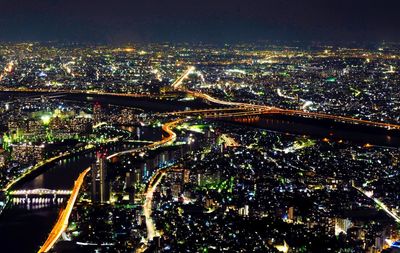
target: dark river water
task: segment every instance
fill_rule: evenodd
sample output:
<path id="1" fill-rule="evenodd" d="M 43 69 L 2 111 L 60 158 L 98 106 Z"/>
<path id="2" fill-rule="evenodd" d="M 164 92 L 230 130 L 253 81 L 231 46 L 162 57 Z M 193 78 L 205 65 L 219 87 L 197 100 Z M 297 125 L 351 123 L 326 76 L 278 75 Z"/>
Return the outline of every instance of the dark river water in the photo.
<path id="1" fill-rule="evenodd" d="M 238 118 L 227 121 L 235 124 L 256 127 L 278 132 L 299 135 L 306 135 L 318 139 L 322 139 L 326 138 L 333 142 L 342 140 L 351 142 L 355 144 L 362 145 L 369 144 L 377 146 L 400 148 L 400 130 L 390 130 L 378 128 L 365 127 L 357 125 L 344 124 L 327 121 L 312 120 L 295 117 L 263 116 L 262 117 L 246 118 Z"/>
<path id="2" fill-rule="evenodd" d="M 37 252 L 40 246 L 45 240 L 57 218 L 59 210 L 59 206 L 53 205 L 42 206 L 35 204 L 27 207 L 25 204 L 17 205 L 10 203 L 3 213 L 0 217 L 0 230 L 1 252 L 33 252 Z M 95 157 L 93 153 L 76 156 L 56 162 L 52 167 L 45 172 L 32 180 L 23 184 L 17 189 L 34 189 L 38 188 L 57 189 L 71 189 L 80 172 L 86 168 L 94 161 Z"/>

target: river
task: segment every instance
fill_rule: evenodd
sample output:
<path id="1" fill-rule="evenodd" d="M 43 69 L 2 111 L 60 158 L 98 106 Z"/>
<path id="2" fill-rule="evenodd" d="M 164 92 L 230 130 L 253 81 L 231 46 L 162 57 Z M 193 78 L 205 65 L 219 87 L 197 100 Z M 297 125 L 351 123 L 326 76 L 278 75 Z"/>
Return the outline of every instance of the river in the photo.
<path id="1" fill-rule="evenodd" d="M 28 253 L 37 252 L 41 245 L 46 239 L 53 225 L 57 219 L 60 205 L 46 203 L 26 205 L 27 204 L 14 204 L 11 200 L 10 202 L 0 217 L 0 240 L 1 248 L 0 252 L 7 252 Z M 43 173 L 30 180 L 18 185 L 14 190 L 20 189 L 25 190 L 42 188 L 51 189 L 72 189 L 75 180 L 82 171 L 92 164 L 95 160 L 95 151 L 89 153 L 76 155 L 57 161 Z M 143 140 L 151 140 L 153 141 L 161 139 L 161 129 L 150 127 L 140 127 L 140 138 Z M 133 144 L 125 144 L 118 147 L 114 147 L 110 148 L 109 153 L 117 152 L 117 151 L 134 148 Z M 131 130 L 136 132 L 135 127 Z"/>
<path id="2" fill-rule="evenodd" d="M 324 121 L 312 119 L 304 119 L 299 117 L 277 116 L 262 116 L 260 117 L 238 118 L 228 120 L 224 120 L 234 124 L 251 126 L 252 127 L 261 128 L 272 131 L 297 135 L 305 135 L 313 138 L 320 139 L 326 138 L 330 141 L 349 141 L 355 144 L 362 145 L 368 144 L 385 147 L 398 148 L 400 147 L 400 130 L 389 130 L 380 128 L 346 124 L 329 121 Z"/>

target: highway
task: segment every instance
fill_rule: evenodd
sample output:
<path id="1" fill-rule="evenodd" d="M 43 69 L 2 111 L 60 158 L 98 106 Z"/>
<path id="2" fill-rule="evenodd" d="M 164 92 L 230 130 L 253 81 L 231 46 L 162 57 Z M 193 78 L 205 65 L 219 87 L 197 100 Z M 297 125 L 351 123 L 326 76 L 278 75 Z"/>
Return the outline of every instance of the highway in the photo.
<path id="1" fill-rule="evenodd" d="M 86 174 L 90 171 L 90 167 L 81 173 L 76 181 L 70 197 L 65 208 L 62 212 L 44 244 L 43 245 L 38 252 L 40 253 L 44 252 L 48 252 L 54 245 L 57 242 L 61 235 L 66 229 L 68 225 L 69 218 L 79 193 L 79 191 L 84 181 Z"/>
<path id="2" fill-rule="evenodd" d="M 389 209 L 383 202 L 376 198 L 375 198 L 370 194 L 361 188 L 353 185 L 353 189 L 354 188 L 364 195 L 368 198 L 372 199 L 376 204 L 398 223 L 400 223 L 400 216 L 399 216 L 394 212 Z"/>
<path id="3" fill-rule="evenodd" d="M 173 84 L 171 85 L 174 89 L 178 89 L 186 78 L 195 70 L 195 67 L 194 66 L 190 66 L 190 68 L 189 66 L 185 72 L 184 70 L 184 72 L 181 76 L 177 78 Z"/>
<path id="4" fill-rule="evenodd" d="M 275 109 L 279 109 L 279 108 L 268 106 L 262 105 L 258 105 L 240 102 L 237 102 L 227 101 L 215 98 L 207 94 L 203 93 L 197 92 L 181 89 L 178 90 L 183 91 L 188 94 L 198 98 L 204 99 L 212 103 L 227 106 L 233 106 L 240 107 L 248 109 L 262 109 L 266 110 Z"/>
<path id="5" fill-rule="evenodd" d="M 315 112 L 307 112 L 299 110 L 278 109 L 277 111 L 273 110 L 266 112 L 266 114 L 271 114 L 271 113 L 287 115 L 294 115 L 306 117 L 311 118 L 324 119 L 328 119 L 333 120 L 339 122 L 343 122 L 355 124 L 359 124 L 371 126 L 384 128 L 389 129 L 393 129 L 400 130 L 400 125 L 380 122 L 376 122 L 365 120 L 349 117 L 343 116 L 339 116 L 327 114 Z"/>
<path id="6" fill-rule="evenodd" d="M 143 245 L 136 250 L 137 253 L 144 252 L 147 248 L 148 242 L 153 239 L 156 234 L 156 228 L 153 220 L 151 216 L 152 212 L 152 203 L 153 195 L 156 189 L 162 178 L 171 167 L 163 168 L 156 171 L 149 180 L 146 190 L 145 194 L 146 198 L 143 207 L 143 212 L 146 218 L 146 222 L 147 236 Z M 167 145 L 175 141 L 176 137 L 176 133 L 171 129 L 183 121 L 182 118 L 177 120 L 173 121 L 167 123 L 162 126 L 163 131 L 167 133 L 166 137 L 159 141 L 149 145 L 145 148 L 152 149 L 157 148 L 164 145 Z"/>
<path id="7" fill-rule="evenodd" d="M 343 116 L 339 116 L 322 113 L 297 110 L 282 109 L 280 108 L 262 105 L 256 105 L 247 103 L 227 101 L 215 98 L 207 94 L 199 92 L 191 91 L 181 87 L 182 82 L 187 78 L 188 74 L 194 71 L 194 67 L 189 67 L 187 71 L 179 78 L 172 85 L 173 88 L 186 93 L 195 97 L 203 99 L 215 104 L 227 106 L 232 106 L 239 107 L 245 109 L 256 110 L 260 110 L 260 114 L 274 114 L 291 115 L 295 115 L 299 116 L 320 119 L 326 119 L 333 120 L 338 122 L 342 122 L 356 124 L 362 124 L 370 126 L 379 127 L 384 128 L 389 130 L 393 129 L 400 130 L 400 125 L 381 122 L 377 122 L 349 117 Z M 225 115 L 229 118 L 229 113 Z"/>
<path id="8" fill-rule="evenodd" d="M 166 172 L 166 169 L 160 169 L 151 177 L 148 183 L 146 192 L 145 193 L 146 198 L 143 207 L 143 212 L 145 216 L 146 220 L 147 237 L 146 237 L 145 242 L 141 247 L 137 248 L 136 252 L 143 252 L 147 249 L 148 241 L 153 239 L 156 234 L 156 229 L 153 220 L 151 216 L 152 210 L 152 201 L 154 192 L 162 178 Z M 138 152 L 143 152 L 150 149 L 155 149 L 162 146 L 167 145 L 175 141 L 176 137 L 176 133 L 171 129 L 179 123 L 183 122 L 182 118 L 177 120 L 173 121 L 163 124 L 162 129 L 167 135 L 162 138 L 162 140 L 155 142 L 144 147 L 120 152 L 114 154 L 107 157 L 107 159 L 126 154 Z"/>
<path id="9" fill-rule="evenodd" d="M 143 212 L 145 216 L 146 219 L 147 237 L 146 241 L 151 241 L 156 235 L 156 228 L 153 220 L 151 216 L 152 210 L 152 203 L 153 195 L 158 185 L 161 181 L 166 172 L 159 170 L 152 176 L 148 184 L 147 192 L 145 194 L 146 197 L 145 202 L 143 206 Z"/>
<path id="10" fill-rule="evenodd" d="M 146 221 L 147 236 L 143 245 L 136 250 L 137 253 L 143 252 L 147 249 L 148 241 L 152 240 L 156 234 L 156 230 L 154 222 L 151 216 L 152 210 L 152 201 L 154 192 L 161 180 L 164 175 L 169 168 L 164 169 L 160 169 L 155 173 L 151 177 L 147 185 L 147 189 L 145 193 L 146 198 L 143 207 L 143 212 L 145 216 Z M 126 154 L 129 154 L 143 152 L 150 149 L 155 149 L 165 145 L 168 145 L 176 140 L 176 133 L 171 129 L 178 124 L 184 121 L 183 119 L 179 119 L 166 123 L 162 125 L 162 129 L 168 136 L 163 136 L 162 140 L 152 143 L 144 147 L 124 151 L 113 154 L 106 158 L 109 159 Z"/>
<path id="11" fill-rule="evenodd" d="M 239 107 L 225 107 L 223 108 L 204 109 L 193 110 L 189 110 L 179 111 L 164 113 L 161 115 L 177 115 L 194 114 L 203 114 L 214 113 L 232 111 L 242 111 L 246 109 Z"/>
<path id="12" fill-rule="evenodd" d="M 298 110 L 291 110 L 262 105 L 257 105 L 239 102 L 226 101 L 216 98 L 204 93 L 186 90 L 181 88 L 183 83 L 196 68 L 190 67 L 171 85 L 174 89 L 185 92 L 189 95 L 209 101 L 211 103 L 224 106 L 228 106 L 228 108 L 207 109 L 199 110 L 191 110 L 179 112 L 171 112 L 170 115 L 194 114 L 204 115 L 207 118 L 236 117 L 265 114 L 271 114 L 294 115 L 311 118 L 326 119 L 355 124 L 360 124 L 391 129 L 395 129 L 400 130 L 400 125 L 365 120 L 342 116 L 338 116 L 314 112 L 309 112 Z M 70 197 L 65 208 L 62 211 L 57 221 L 49 235 L 46 241 L 38 252 L 48 252 L 54 245 L 68 226 L 68 221 L 86 174 L 91 170 L 88 168 L 81 173 L 76 181 Z M 167 173 L 167 169 L 160 169 L 150 179 L 145 194 L 146 198 L 143 207 L 143 211 L 146 218 L 147 236 L 145 246 L 156 234 L 156 229 L 153 221 L 151 217 L 153 194 L 164 175 Z M 160 140 L 143 147 L 124 151 L 113 154 L 106 158 L 109 159 L 126 154 L 130 154 L 138 152 L 144 152 L 151 149 L 156 149 L 162 146 L 167 145 L 175 141 L 176 133 L 171 129 L 185 120 L 178 119 L 173 121 L 165 123 L 161 129 L 167 134 Z M 150 95 L 140 94 L 111 93 L 99 91 L 81 91 L 57 90 L 56 92 L 77 93 L 118 96 L 137 97 L 150 97 Z M 40 167 L 55 160 L 59 159 L 71 153 L 67 152 L 61 155 L 51 158 L 34 166 L 16 180 L 10 183 L 4 190 L 8 190 L 19 180 Z M 400 222 L 400 217 L 388 209 L 385 204 L 375 198 L 372 198 L 376 204 L 380 206 L 384 211 L 398 222 Z M 15 91 L 34 92 L 49 92 L 49 90 L 14 89 Z M 355 188 L 367 196 L 368 196 L 363 190 Z M 13 91 L 9 89 L 0 89 L 4 91 Z M 137 249 L 142 253 L 143 247 Z M 229 141 L 232 145 L 236 145 L 236 143 Z"/>
<path id="13" fill-rule="evenodd" d="M 152 213 L 152 202 L 154 193 L 162 179 L 169 171 L 182 171 L 176 166 L 169 166 L 169 167 L 158 169 L 152 176 L 149 181 L 147 185 L 145 194 L 146 198 L 143 207 L 143 212 L 145 216 L 146 221 L 147 237 L 143 245 L 136 250 L 136 253 L 142 253 L 146 251 L 147 247 L 149 241 L 153 240 L 154 237 L 157 236 L 157 232 L 156 227 L 151 215 Z"/>

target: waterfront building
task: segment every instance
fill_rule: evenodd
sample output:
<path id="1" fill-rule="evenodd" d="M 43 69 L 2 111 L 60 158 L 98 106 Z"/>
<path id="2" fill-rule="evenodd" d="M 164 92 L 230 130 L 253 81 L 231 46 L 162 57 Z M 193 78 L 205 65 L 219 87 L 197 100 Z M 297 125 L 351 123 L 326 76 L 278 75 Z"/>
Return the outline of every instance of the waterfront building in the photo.
<path id="1" fill-rule="evenodd" d="M 105 154 L 100 152 L 97 154 L 97 158 L 96 162 L 92 165 L 92 201 L 94 202 L 103 204 L 108 202 L 110 197 L 109 187 L 109 183 L 107 179 L 107 167 Z"/>
<path id="2" fill-rule="evenodd" d="M 11 145 L 12 149 L 12 151 L 11 155 L 12 159 L 21 163 L 24 164 L 40 161 L 44 159 L 46 145 L 42 144 L 35 144 L 24 143 L 20 144 L 13 144 Z"/>
<path id="3" fill-rule="evenodd" d="M 93 107 L 93 124 L 94 126 L 100 123 L 101 121 L 102 123 L 102 108 L 100 104 L 101 103 L 95 103 Z"/>
<path id="4" fill-rule="evenodd" d="M 1 149 L 0 150 L 0 168 L 2 168 L 6 166 L 9 154 L 5 150 Z"/>

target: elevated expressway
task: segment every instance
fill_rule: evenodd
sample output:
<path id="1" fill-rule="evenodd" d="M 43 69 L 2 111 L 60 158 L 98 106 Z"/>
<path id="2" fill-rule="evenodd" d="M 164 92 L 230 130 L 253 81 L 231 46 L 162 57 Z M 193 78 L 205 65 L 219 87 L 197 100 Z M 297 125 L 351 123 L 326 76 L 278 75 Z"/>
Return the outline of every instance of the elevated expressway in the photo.
<path id="1" fill-rule="evenodd" d="M 238 107 L 216 108 L 212 109 L 190 110 L 165 113 L 163 115 L 188 116 L 199 116 L 203 118 L 211 119 L 216 118 L 227 118 L 240 117 L 260 115 L 271 115 L 275 114 L 280 115 L 299 116 L 305 118 L 320 119 L 324 119 L 331 120 L 337 122 L 348 123 L 358 125 L 364 125 L 368 126 L 384 128 L 390 130 L 400 130 L 400 125 L 380 122 L 375 122 L 366 120 L 343 116 L 339 116 L 315 112 L 309 112 L 298 110 L 281 109 L 277 108 L 256 106 L 252 107 L 242 107 Z"/>
<path id="2" fill-rule="evenodd" d="M 73 209 L 75 203 L 78 196 L 79 191 L 84 181 L 86 175 L 90 170 L 90 166 L 80 174 L 78 178 L 75 182 L 74 187 L 71 194 L 66 206 L 64 210 L 62 210 L 58 219 L 47 239 L 38 252 L 41 253 L 50 251 L 59 238 L 66 229 L 68 225 L 69 218 Z"/>
<path id="3" fill-rule="evenodd" d="M 192 65 L 171 85 L 175 89 L 184 92 L 191 96 L 206 100 L 213 104 L 231 107 L 232 108 L 221 108 L 205 110 L 191 110 L 179 112 L 173 112 L 170 114 L 202 114 L 206 117 L 210 118 L 214 117 L 218 118 L 225 117 L 250 116 L 250 115 L 273 114 L 287 115 L 305 117 L 303 118 L 324 119 L 333 120 L 333 121 L 358 125 L 365 125 L 375 127 L 384 128 L 390 130 L 400 130 L 400 125 L 381 122 L 377 122 L 345 116 L 340 116 L 316 112 L 311 112 L 299 110 L 282 109 L 276 107 L 239 102 L 225 101 L 200 92 L 192 91 L 182 88 L 182 83 L 195 69 Z M 228 111 L 232 110 L 232 112 Z"/>

